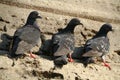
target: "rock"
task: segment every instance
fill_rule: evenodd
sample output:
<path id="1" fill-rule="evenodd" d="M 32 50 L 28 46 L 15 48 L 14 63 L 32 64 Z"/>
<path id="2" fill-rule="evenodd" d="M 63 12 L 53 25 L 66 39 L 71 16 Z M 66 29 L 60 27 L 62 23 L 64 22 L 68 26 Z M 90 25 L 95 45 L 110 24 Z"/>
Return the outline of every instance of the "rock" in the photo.
<path id="1" fill-rule="evenodd" d="M 113 52 L 116 52 L 119 56 L 120 54 L 120 50 L 116 50 Z"/>
<path id="2" fill-rule="evenodd" d="M 17 16 L 13 14 L 14 15 L 10 15 L 13 17 L 17 17 Z"/>

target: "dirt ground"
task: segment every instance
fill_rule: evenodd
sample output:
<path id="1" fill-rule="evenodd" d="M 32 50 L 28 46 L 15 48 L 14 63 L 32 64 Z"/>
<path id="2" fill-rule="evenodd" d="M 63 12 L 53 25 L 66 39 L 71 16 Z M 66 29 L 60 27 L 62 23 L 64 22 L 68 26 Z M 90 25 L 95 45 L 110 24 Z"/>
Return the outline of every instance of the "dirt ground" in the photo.
<path id="1" fill-rule="evenodd" d="M 13 36 L 14 32 L 17 28 L 22 27 L 25 23 L 28 15 L 31 11 L 35 10 L 39 12 L 42 17 L 42 19 L 41 20 L 37 20 L 41 30 L 44 34 L 46 38 L 47 39 L 51 39 L 52 34 L 56 33 L 58 28 L 64 28 L 67 24 L 72 18 L 77 17 L 84 24 L 84 28 L 78 25 L 75 29 L 75 44 L 76 48 L 79 47 L 83 46 L 86 40 L 92 37 L 95 34 L 94 31 L 98 31 L 101 26 L 105 23 L 109 23 L 113 26 L 114 32 L 110 32 L 108 35 L 111 43 L 110 50 L 109 54 L 106 57 L 107 62 L 109 63 L 112 69 L 111 71 L 107 68 L 103 66 L 102 62 L 99 62 L 99 61 L 95 64 L 91 64 L 86 68 L 84 68 L 83 64 L 79 62 L 68 63 L 67 65 L 63 66 L 63 68 L 52 71 L 51 70 L 54 66 L 53 62 L 50 58 L 49 56 L 37 55 L 37 59 L 32 59 L 28 57 L 22 58 L 24 59 L 18 59 L 15 63 L 17 64 L 13 67 L 11 66 L 13 61 L 6 56 L 7 51 L 3 49 L 0 50 L 0 80 L 119 80 L 120 78 L 120 36 L 120 0 L 68 0 L 0 0 L 0 35 L 4 33 L 9 34 L 7 35 Z M 7 27 L 7 31 L 6 32 L 2 29 L 5 25 Z M 81 31 L 86 37 L 86 39 L 81 35 Z M 73 55 L 73 57 L 75 57 L 79 56 L 79 52 L 78 55 Z M 0 44 L 0 47 L 6 47 L 8 46 L 4 46 Z M 3 41 L 1 40 L 0 40 L 1 43 Z"/>

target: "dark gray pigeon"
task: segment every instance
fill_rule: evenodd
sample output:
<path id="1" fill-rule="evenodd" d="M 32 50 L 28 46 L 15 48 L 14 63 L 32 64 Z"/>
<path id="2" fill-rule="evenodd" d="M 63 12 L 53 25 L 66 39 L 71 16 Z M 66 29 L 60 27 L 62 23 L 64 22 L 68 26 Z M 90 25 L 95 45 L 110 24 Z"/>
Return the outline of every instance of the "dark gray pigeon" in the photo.
<path id="1" fill-rule="evenodd" d="M 65 58 L 63 62 L 63 57 L 64 58 L 68 55 L 69 58 L 68 61 L 71 62 L 73 61 L 71 55 L 73 53 L 74 49 L 74 43 L 75 45 L 74 36 L 74 29 L 76 26 L 81 24 L 82 25 L 84 24 L 80 23 L 80 22 L 77 18 L 73 18 L 68 24 L 66 27 L 67 28 L 62 29 L 57 33 L 53 35 L 52 39 L 53 49 L 54 56 L 55 58 L 54 63 L 59 63 L 55 61 L 62 61 L 62 63 L 65 63 L 65 65 L 67 60 Z M 61 60 L 60 58 L 61 56 Z"/>
<path id="2" fill-rule="evenodd" d="M 13 37 L 13 41 L 11 51 L 11 56 L 14 57 L 22 55 L 26 52 L 30 52 L 31 53 L 30 56 L 34 58 L 36 57 L 32 54 L 32 53 L 31 49 L 37 45 L 39 45 L 41 38 L 40 39 L 41 33 L 41 32 L 38 25 L 37 24 L 36 20 L 37 18 L 41 18 L 41 16 L 38 16 L 38 12 L 37 11 L 33 11 L 29 14 L 26 24 L 24 26 L 16 30 Z"/>
<path id="3" fill-rule="evenodd" d="M 93 60 L 90 58 L 95 57 L 101 57 L 103 61 L 105 66 L 106 66 L 110 69 L 111 69 L 109 65 L 105 62 L 105 56 L 109 51 L 109 47 L 110 45 L 109 40 L 107 36 L 107 33 L 110 31 L 112 31 L 112 26 L 109 24 L 106 24 L 102 25 L 102 26 L 96 35 L 91 39 L 87 40 L 87 42 L 86 42 L 84 47 L 85 49 L 85 53 L 83 55 L 85 62 L 84 63 L 86 67 L 87 65 L 90 61 L 91 60 Z"/>

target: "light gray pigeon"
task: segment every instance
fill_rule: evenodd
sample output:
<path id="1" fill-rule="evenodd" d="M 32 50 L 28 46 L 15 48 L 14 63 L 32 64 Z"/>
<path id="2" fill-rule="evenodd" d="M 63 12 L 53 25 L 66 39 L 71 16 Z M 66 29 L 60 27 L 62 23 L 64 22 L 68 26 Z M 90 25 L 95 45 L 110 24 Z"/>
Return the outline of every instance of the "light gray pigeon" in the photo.
<path id="1" fill-rule="evenodd" d="M 110 45 L 109 40 L 107 36 L 107 34 L 109 31 L 113 31 L 112 28 L 113 27 L 109 24 L 106 24 L 102 25 L 102 26 L 96 35 L 91 39 L 87 40 L 87 42 L 85 44 L 84 49 L 85 47 L 85 52 L 82 56 L 84 57 L 84 62 L 85 60 L 84 65 L 87 66 L 87 65 L 90 61 L 92 57 L 101 57 L 104 63 L 104 65 L 110 69 L 111 69 L 109 65 L 105 62 L 105 56 L 109 51 L 109 49 Z"/>
<path id="2" fill-rule="evenodd" d="M 41 18 L 42 17 L 37 15 L 39 15 L 37 11 L 33 11 L 29 14 L 26 24 L 24 26 L 16 30 L 16 32 L 14 33 L 12 46 L 11 51 L 11 56 L 14 57 L 21 55 L 22 55 L 26 52 L 30 52 L 30 56 L 34 58 L 36 57 L 32 54 L 32 53 L 31 49 L 37 45 L 39 45 L 39 44 L 41 40 L 41 32 L 38 25 L 37 24 L 36 20 L 37 18 Z"/>
<path id="3" fill-rule="evenodd" d="M 67 28 L 62 29 L 57 33 L 53 35 L 52 39 L 53 49 L 54 56 L 55 58 L 54 63 L 59 63 L 55 61 L 60 61 L 61 60 L 63 64 L 64 62 L 66 65 L 66 61 L 68 60 L 64 59 L 62 59 L 62 58 L 66 58 L 67 55 L 69 57 L 68 61 L 71 62 L 73 61 L 71 55 L 73 52 L 75 47 L 74 46 L 75 43 L 74 38 L 74 29 L 76 26 L 81 24 L 82 25 L 84 24 L 80 23 L 80 22 L 77 18 L 73 18 L 68 24 L 66 27 Z M 64 60 L 65 62 L 62 61 Z M 61 57 L 61 59 L 59 58 Z"/>

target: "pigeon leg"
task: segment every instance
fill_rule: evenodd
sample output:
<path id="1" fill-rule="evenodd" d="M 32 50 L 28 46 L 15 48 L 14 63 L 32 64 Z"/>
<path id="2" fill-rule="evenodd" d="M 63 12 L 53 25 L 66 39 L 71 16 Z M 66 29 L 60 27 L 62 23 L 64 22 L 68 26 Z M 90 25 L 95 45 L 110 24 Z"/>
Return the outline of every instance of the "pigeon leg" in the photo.
<path id="1" fill-rule="evenodd" d="M 30 50 L 30 56 L 29 54 L 30 57 L 35 59 L 37 57 L 33 54 L 32 53 Z"/>
<path id="2" fill-rule="evenodd" d="M 73 62 L 74 60 L 73 61 L 72 57 L 70 53 L 69 56 L 68 60 L 69 62 Z"/>
<path id="3" fill-rule="evenodd" d="M 105 56 L 102 56 L 102 61 L 103 59 L 104 66 L 109 68 L 110 71 L 111 69 L 110 65 L 106 63 L 105 58 Z"/>

